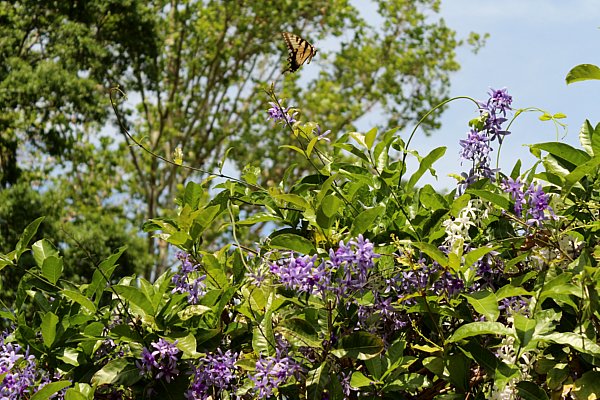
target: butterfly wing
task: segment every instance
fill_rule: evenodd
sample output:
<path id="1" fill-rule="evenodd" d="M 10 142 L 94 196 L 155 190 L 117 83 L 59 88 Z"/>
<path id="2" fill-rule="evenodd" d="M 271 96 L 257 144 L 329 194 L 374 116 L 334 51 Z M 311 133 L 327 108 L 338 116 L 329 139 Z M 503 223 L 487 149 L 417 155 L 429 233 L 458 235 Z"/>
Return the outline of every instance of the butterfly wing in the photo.
<path id="1" fill-rule="evenodd" d="M 299 67 L 305 63 L 309 64 L 316 53 L 316 49 L 309 42 L 297 35 L 287 32 L 281 32 L 289 51 L 288 62 L 289 64 L 287 69 L 282 72 L 284 73 L 288 71 L 293 72 L 297 71 Z"/>

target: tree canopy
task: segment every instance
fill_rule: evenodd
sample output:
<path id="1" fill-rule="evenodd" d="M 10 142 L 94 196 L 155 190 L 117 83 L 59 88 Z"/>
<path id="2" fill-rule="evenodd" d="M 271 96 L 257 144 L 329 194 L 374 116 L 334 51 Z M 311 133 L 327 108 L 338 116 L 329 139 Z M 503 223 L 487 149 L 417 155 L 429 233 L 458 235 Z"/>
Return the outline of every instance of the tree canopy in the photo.
<path id="1" fill-rule="evenodd" d="M 37 182 L 42 187 L 58 188 L 66 200 L 65 210 L 87 209 L 87 218 L 94 220 L 100 205 L 111 204 L 122 211 L 114 215 L 137 227 L 144 219 L 159 216 L 164 208 L 173 203 L 179 186 L 192 174 L 135 151 L 109 114 L 107 89 L 119 85 L 129 98 L 119 109 L 125 125 L 149 150 L 169 158 L 179 148 L 186 163 L 213 172 L 226 156 L 232 168 L 240 170 L 252 163 L 265 179 L 279 178 L 290 162 L 303 163 L 278 150 L 283 142 L 277 131 L 263 125 L 268 99 L 263 90 L 273 81 L 288 105 L 301 106 L 306 114 L 322 114 L 323 131 L 331 130 L 333 138 L 353 129 L 358 119 L 374 109 L 383 116 L 382 125 L 401 127 L 444 99 L 448 92 L 449 74 L 459 67 L 455 60 L 455 48 L 460 45 L 453 31 L 435 16 L 440 1 L 373 1 L 371 14 L 362 13 L 355 3 L 345 0 L 290 1 L 125 1 L 103 0 L 99 1 L 41 2 L 0 2 L 1 31 L 0 56 L 7 61 L 0 67 L 0 101 L 2 105 L 0 153 L 1 182 L 7 187 L 21 180 Z M 314 43 L 319 52 L 313 63 L 296 74 L 281 76 L 287 54 L 280 31 L 296 32 Z M 167 251 L 148 236 L 148 252 Z M 425 129 L 439 126 L 435 116 L 425 122 Z M 139 264 L 140 272 L 149 275 L 151 266 Z M 163 256 L 159 271 L 166 266 Z"/>

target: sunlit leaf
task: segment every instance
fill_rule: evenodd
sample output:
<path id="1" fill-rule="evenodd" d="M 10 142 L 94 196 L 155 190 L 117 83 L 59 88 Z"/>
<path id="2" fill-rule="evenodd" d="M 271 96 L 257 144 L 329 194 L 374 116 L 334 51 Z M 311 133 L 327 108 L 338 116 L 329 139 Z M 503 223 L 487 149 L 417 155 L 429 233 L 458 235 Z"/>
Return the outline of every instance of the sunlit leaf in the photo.
<path id="1" fill-rule="evenodd" d="M 565 79 L 567 84 L 570 84 L 576 82 L 588 80 L 596 80 L 600 79 L 600 69 L 598 66 L 591 64 L 581 64 L 572 68 L 568 73 Z"/>

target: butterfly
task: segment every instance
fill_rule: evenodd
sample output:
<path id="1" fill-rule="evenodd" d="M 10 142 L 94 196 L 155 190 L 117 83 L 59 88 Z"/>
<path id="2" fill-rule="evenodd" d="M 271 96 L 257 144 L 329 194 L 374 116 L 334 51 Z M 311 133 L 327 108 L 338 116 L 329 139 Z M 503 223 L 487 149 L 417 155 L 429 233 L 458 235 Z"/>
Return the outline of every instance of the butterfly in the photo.
<path id="1" fill-rule="evenodd" d="M 305 63 L 309 64 L 313 57 L 316 55 L 317 51 L 309 42 L 297 35 L 287 32 L 281 32 L 289 51 L 288 61 L 289 65 L 282 73 L 289 72 L 293 72 L 297 71 L 299 67 Z"/>

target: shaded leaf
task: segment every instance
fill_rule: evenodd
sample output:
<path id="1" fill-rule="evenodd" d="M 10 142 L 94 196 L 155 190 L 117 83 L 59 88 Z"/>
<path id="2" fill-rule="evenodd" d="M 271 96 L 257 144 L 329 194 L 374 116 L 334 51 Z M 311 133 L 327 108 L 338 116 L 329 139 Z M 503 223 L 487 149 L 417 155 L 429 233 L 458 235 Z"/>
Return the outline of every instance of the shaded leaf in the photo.
<path id="1" fill-rule="evenodd" d="M 350 232 L 350 236 L 354 237 L 367 231 L 371 228 L 375 220 L 384 213 L 385 207 L 381 206 L 377 206 L 372 208 L 367 209 L 358 214 L 352 223 L 352 226 Z"/>
<path id="2" fill-rule="evenodd" d="M 41 325 L 40 327 L 44 344 L 47 348 L 50 348 L 54 342 L 56 338 L 56 327 L 59 321 L 59 319 L 57 315 L 51 312 L 48 312 L 43 315 Z"/>
<path id="3" fill-rule="evenodd" d="M 376 356 L 382 352 L 384 347 L 383 342 L 378 336 L 366 332 L 360 331 L 343 337 L 340 341 L 338 348 L 331 352 L 339 358 L 348 357 L 362 360 L 366 360 Z"/>

